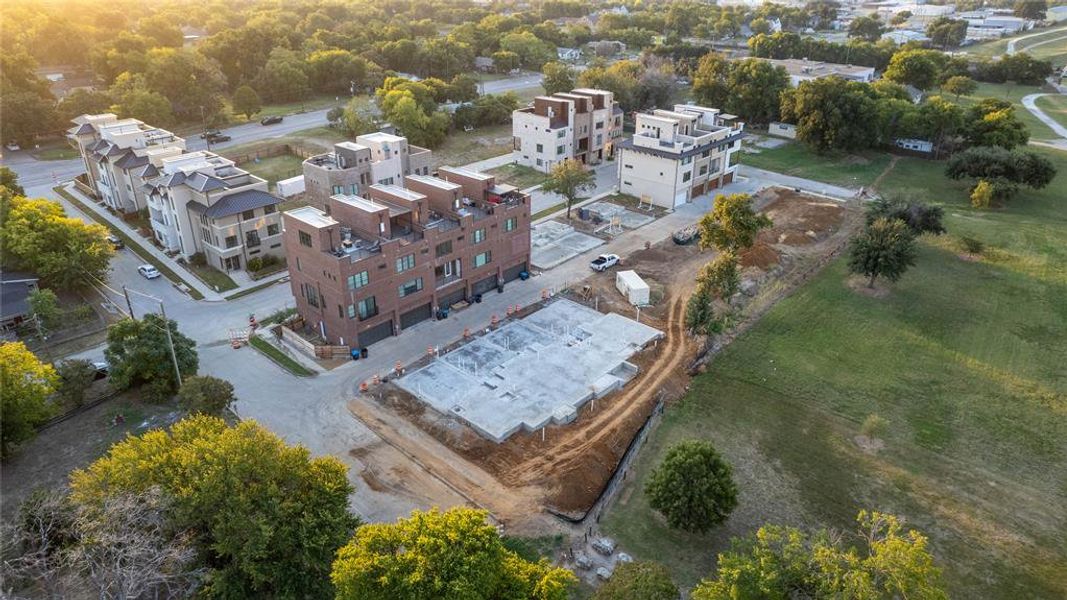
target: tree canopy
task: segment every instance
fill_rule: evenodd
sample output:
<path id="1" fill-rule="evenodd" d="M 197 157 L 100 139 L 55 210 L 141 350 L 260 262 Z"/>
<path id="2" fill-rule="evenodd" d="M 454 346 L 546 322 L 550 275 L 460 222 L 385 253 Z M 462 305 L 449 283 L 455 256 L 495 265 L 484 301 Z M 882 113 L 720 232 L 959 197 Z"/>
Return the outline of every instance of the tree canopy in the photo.
<path id="1" fill-rule="evenodd" d="M 876 277 L 883 277 L 891 281 L 897 281 L 909 267 L 914 264 L 917 252 L 914 235 L 906 222 L 898 219 L 888 219 L 883 217 L 875 220 L 853 239 L 850 246 L 849 263 L 849 271 L 868 277 L 868 287 L 873 287 Z"/>
<path id="2" fill-rule="evenodd" d="M 669 570 L 662 564 L 650 560 L 618 564 L 609 580 L 601 585 L 593 595 L 592 600 L 678 600 L 679 590 L 672 580 Z"/>
<path id="3" fill-rule="evenodd" d="M 759 231 L 772 225 L 771 220 L 764 214 L 755 212 L 751 205 L 751 196 L 747 194 L 734 194 L 726 195 L 720 194 L 715 197 L 712 210 L 705 214 L 698 223 L 701 249 L 716 248 L 722 251 L 738 251 L 752 246 Z"/>
<path id="4" fill-rule="evenodd" d="M 552 168 L 549 179 L 541 186 L 542 191 L 563 195 L 567 205 L 567 218 L 570 219 L 571 207 L 580 194 L 591 189 L 595 186 L 596 176 L 595 172 L 586 168 L 579 160 L 568 159 L 557 163 Z"/>
<path id="5" fill-rule="evenodd" d="M 703 532 L 724 522 L 730 513 L 737 505 L 737 488 L 732 477 L 732 469 L 710 444 L 702 441 L 690 440 L 678 444 L 669 449 L 662 462 L 652 471 L 646 484 L 645 491 L 651 507 L 664 515 L 669 526 L 693 532 Z"/>
<path id="6" fill-rule="evenodd" d="M 0 417 L 0 457 L 7 458 L 18 444 L 34 436 L 37 426 L 52 416 L 53 408 L 48 400 L 59 380 L 52 366 L 42 362 L 20 342 L 1 342 L 0 347 L 0 384 L 2 403 Z"/>
<path id="7" fill-rule="evenodd" d="M 551 566 L 545 559 L 535 563 L 527 561 L 505 548 L 495 527 L 486 522 L 486 512 L 465 508 L 457 508 L 442 512 L 435 509 L 428 512 L 414 511 L 411 516 L 393 523 L 365 525 L 356 530 L 354 537 L 338 551 L 331 575 L 339 600 L 418 600 L 429 598 L 444 600 L 512 599 L 517 600 L 566 600 L 570 586 L 577 581 L 568 570 Z"/>
<path id="8" fill-rule="evenodd" d="M 972 147 L 951 157 L 947 163 L 946 174 L 950 179 L 971 179 L 976 187 L 984 181 L 982 197 L 986 200 L 998 202 L 1008 200 L 1018 192 L 1019 186 L 1025 186 L 1035 189 L 1041 189 L 1050 184 L 1056 176 L 1057 172 L 1052 162 L 1036 153 L 1022 150 L 1010 150 L 1000 147 Z M 980 205 L 989 206 L 984 200 Z"/>
<path id="9" fill-rule="evenodd" d="M 161 386 L 165 393 L 177 392 L 178 386 L 165 327 L 169 327 L 180 372 L 183 377 L 195 375 L 199 367 L 199 361 L 195 347 L 195 342 L 181 333 L 176 321 L 166 320 L 154 313 L 149 313 L 138 319 L 125 319 L 111 326 L 108 330 L 105 355 L 110 365 L 110 381 L 118 389 L 124 389 L 139 383 L 148 383 Z"/>
<path id="10" fill-rule="evenodd" d="M 328 574 L 335 553 L 349 537 L 359 521 L 348 512 L 348 496 L 352 490 L 343 464 L 333 457 L 311 458 L 307 448 L 290 446 L 253 421 L 244 421 L 232 427 L 217 417 L 198 415 L 179 421 L 169 431 L 153 430 L 118 443 L 86 469 L 75 471 L 71 478 L 73 500 L 86 505 L 101 504 L 120 494 L 139 494 L 156 486 L 174 502 L 167 516 L 171 527 L 192 531 L 207 574 L 204 591 L 208 597 L 231 598 L 270 597 L 328 597 L 333 594 Z"/>
<path id="11" fill-rule="evenodd" d="M 790 598 L 846 598 L 944 600 L 948 598 L 941 579 L 941 571 L 933 562 L 926 537 L 914 530 L 905 531 L 893 515 L 862 511 L 858 517 L 859 530 L 850 538 L 855 544 L 827 531 L 808 533 L 795 528 L 765 524 L 753 537 L 733 540 L 732 550 L 718 555 L 716 576 L 703 581 L 692 593 L 693 600 L 734 600 L 738 598 L 763 598 L 771 600 L 786 600 Z"/>

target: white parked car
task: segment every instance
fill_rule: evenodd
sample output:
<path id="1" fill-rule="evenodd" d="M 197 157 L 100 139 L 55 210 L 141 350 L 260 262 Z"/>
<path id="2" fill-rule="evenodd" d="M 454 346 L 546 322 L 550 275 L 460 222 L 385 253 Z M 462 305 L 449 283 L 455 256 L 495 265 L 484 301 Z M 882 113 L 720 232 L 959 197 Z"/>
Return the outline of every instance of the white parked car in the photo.
<path id="1" fill-rule="evenodd" d="M 153 266 L 148 264 L 145 264 L 137 267 L 137 272 L 147 279 L 152 279 L 160 277 L 161 273 Z"/>
<path id="2" fill-rule="evenodd" d="M 595 271 L 602 272 L 618 264 L 620 259 L 619 255 L 613 254 L 604 254 L 599 256 L 591 262 L 590 267 Z"/>
<path id="3" fill-rule="evenodd" d="M 8 142 L 5 147 L 8 151 L 15 152 L 20 150 L 20 146 L 15 142 Z"/>

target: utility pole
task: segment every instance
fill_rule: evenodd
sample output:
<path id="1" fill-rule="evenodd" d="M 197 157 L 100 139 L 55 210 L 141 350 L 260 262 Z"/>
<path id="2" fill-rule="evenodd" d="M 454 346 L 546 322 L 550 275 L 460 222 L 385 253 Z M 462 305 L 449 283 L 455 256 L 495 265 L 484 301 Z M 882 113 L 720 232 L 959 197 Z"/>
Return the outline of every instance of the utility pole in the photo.
<path id="1" fill-rule="evenodd" d="M 182 383 L 179 366 L 169 326 L 169 321 L 166 316 L 163 302 L 160 299 L 160 304 L 161 314 L 163 318 L 163 324 L 166 334 L 174 367 L 179 389 L 181 387 Z"/>
<path id="2" fill-rule="evenodd" d="M 128 307 L 129 313 L 130 318 L 135 320 L 135 317 L 130 298 L 128 291 L 125 285 L 122 287 L 126 302 Z"/>

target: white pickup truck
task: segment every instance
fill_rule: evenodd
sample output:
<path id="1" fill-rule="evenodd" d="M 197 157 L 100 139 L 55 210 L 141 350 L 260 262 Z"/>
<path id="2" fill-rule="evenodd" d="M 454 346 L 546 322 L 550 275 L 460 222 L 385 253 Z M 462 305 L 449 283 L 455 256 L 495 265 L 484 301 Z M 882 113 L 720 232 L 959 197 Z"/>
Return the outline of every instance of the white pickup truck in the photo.
<path id="1" fill-rule="evenodd" d="M 619 263 L 620 257 L 615 254 L 604 254 L 599 256 L 590 263 L 590 266 L 594 271 L 603 272 Z"/>

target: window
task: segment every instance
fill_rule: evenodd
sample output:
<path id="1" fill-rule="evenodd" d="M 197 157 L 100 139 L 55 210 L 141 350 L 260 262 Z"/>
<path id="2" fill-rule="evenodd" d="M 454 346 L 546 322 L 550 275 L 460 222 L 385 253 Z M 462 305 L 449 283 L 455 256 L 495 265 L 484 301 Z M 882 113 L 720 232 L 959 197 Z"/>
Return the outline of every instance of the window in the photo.
<path id="1" fill-rule="evenodd" d="M 253 210 L 246 210 L 242 212 L 242 220 L 251 220 L 255 218 L 255 211 Z"/>
<path id="2" fill-rule="evenodd" d="M 505 232 L 509 232 L 514 230 L 517 225 L 517 217 L 511 217 L 506 220 L 504 224 L 504 228 Z"/>
<path id="3" fill-rule="evenodd" d="M 543 166 L 543 161 L 541 158 L 537 158 L 536 161 L 537 166 Z"/>
<path id="4" fill-rule="evenodd" d="M 539 144 L 541 143 L 537 144 L 536 145 L 536 152 L 539 153 L 543 153 L 543 144 Z"/>
<path id="5" fill-rule="evenodd" d="M 348 289 L 354 290 L 363 287 L 369 283 L 369 275 L 368 271 L 363 271 L 361 272 L 347 277 L 347 283 Z"/>
<path id="6" fill-rule="evenodd" d="M 276 224 L 267 224 L 267 236 L 277 236 L 280 232 L 280 225 Z"/>
<path id="7" fill-rule="evenodd" d="M 597 134 L 595 144 L 598 146 L 602 144 L 603 142 L 602 138 L 602 134 Z"/>
<path id="8" fill-rule="evenodd" d="M 204 227 L 200 227 L 201 236 L 202 240 L 206 242 L 211 243 L 211 235 L 209 230 Z"/>
<path id="9" fill-rule="evenodd" d="M 298 233 L 299 243 L 307 247 L 313 247 L 312 240 L 310 234 L 304 231 L 299 231 Z"/>
<path id="10" fill-rule="evenodd" d="M 712 160 L 710 165 L 710 169 L 712 172 L 716 172 L 719 170 L 720 166 L 720 160 L 721 159 L 717 158 Z"/>
<path id="11" fill-rule="evenodd" d="M 556 154 L 559 155 L 563 155 L 565 151 L 565 146 L 561 145 L 556 147 Z"/>
<path id="12" fill-rule="evenodd" d="M 362 300 L 357 303 L 357 309 L 359 317 L 362 320 L 378 315 L 378 308 L 376 304 L 376 300 L 374 296 L 371 296 Z"/>
<path id="13" fill-rule="evenodd" d="M 708 169 L 707 165 L 703 165 L 700 167 L 699 174 L 703 175 L 707 173 Z"/>
<path id="14" fill-rule="evenodd" d="M 355 195 L 357 194 L 358 187 L 357 184 L 353 183 L 351 184 L 350 185 L 350 194 Z"/>
<path id="15" fill-rule="evenodd" d="M 319 306 L 317 289 L 309 284 L 304 284 L 305 293 L 305 297 L 310 305 L 317 307 Z"/>
<path id="16" fill-rule="evenodd" d="M 341 305 L 337 305 L 339 318 L 343 319 L 344 317 L 344 311 L 342 306 Z"/>
<path id="17" fill-rule="evenodd" d="M 477 268 L 481 267 L 491 262 L 491 251 L 487 251 L 474 256 L 474 267 Z"/>
<path id="18" fill-rule="evenodd" d="M 472 238 L 472 243 L 476 244 L 481 242 L 485 240 L 486 232 L 485 228 L 481 228 L 473 231 Z"/>
<path id="19" fill-rule="evenodd" d="M 624 168 L 628 169 L 632 169 L 634 168 L 632 164 L 624 164 Z"/>
<path id="20" fill-rule="evenodd" d="M 275 205 L 267 205 L 265 206 L 264 207 L 264 214 L 267 215 L 275 213 L 277 209 Z"/>
<path id="21" fill-rule="evenodd" d="M 437 245 L 435 251 L 435 257 L 441 257 L 452 253 L 452 241 L 448 240 Z"/>
<path id="22" fill-rule="evenodd" d="M 342 194 L 343 192 L 343 186 L 341 185 L 334 185 L 333 187 L 332 185 L 332 190 L 333 194 Z"/>
<path id="23" fill-rule="evenodd" d="M 402 298 L 415 293 L 423 289 L 423 279 L 419 277 L 408 281 L 398 287 L 399 298 L 400 296 Z"/>
<path id="24" fill-rule="evenodd" d="M 246 245 L 251 248 L 259 246 L 261 242 L 257 230 L 251 230 L 246 232 Z"/>
<path id="25" fill-rule="evenodd" d="M 236 235 L 232 235 L 225 238 L 225 246 L 227 249 L 237 247 L 238 245 L 238 239 Z"/>
<path id="26" fill-rule="evenodd" d="M 599 122 L 595 123 L 595 129 L 603 129 L 604 125 L 604 122 Z"/>
<path id="27" fill-rule="evenodd" d="M 557 132 L 557 136 L 555 136 L 559 139 L 561 139 L 565 138 L 566 134 L 566 129 L 562 129 Z"/>
<path id="28" fill-rule="evenodd" d="M 691 172 L 686 171 L 683 175 L 682 180 L 684 182 L 688 182 L 691 178 Z"/>
<path id="29" fill-rule="evenodd" d="M 415 258 L 414 254 L 410 254 L 399 258 L 396 261 L 396 272 L 401 273 L 407 270 L 411 269 L 415 267 Z"/>
<path id="30" fill-rule="evenodd" d="M 692 156 L 687 156 L 681 160 L 681 164 L 683 165 L 687 165 L 692 163 Z"/>

